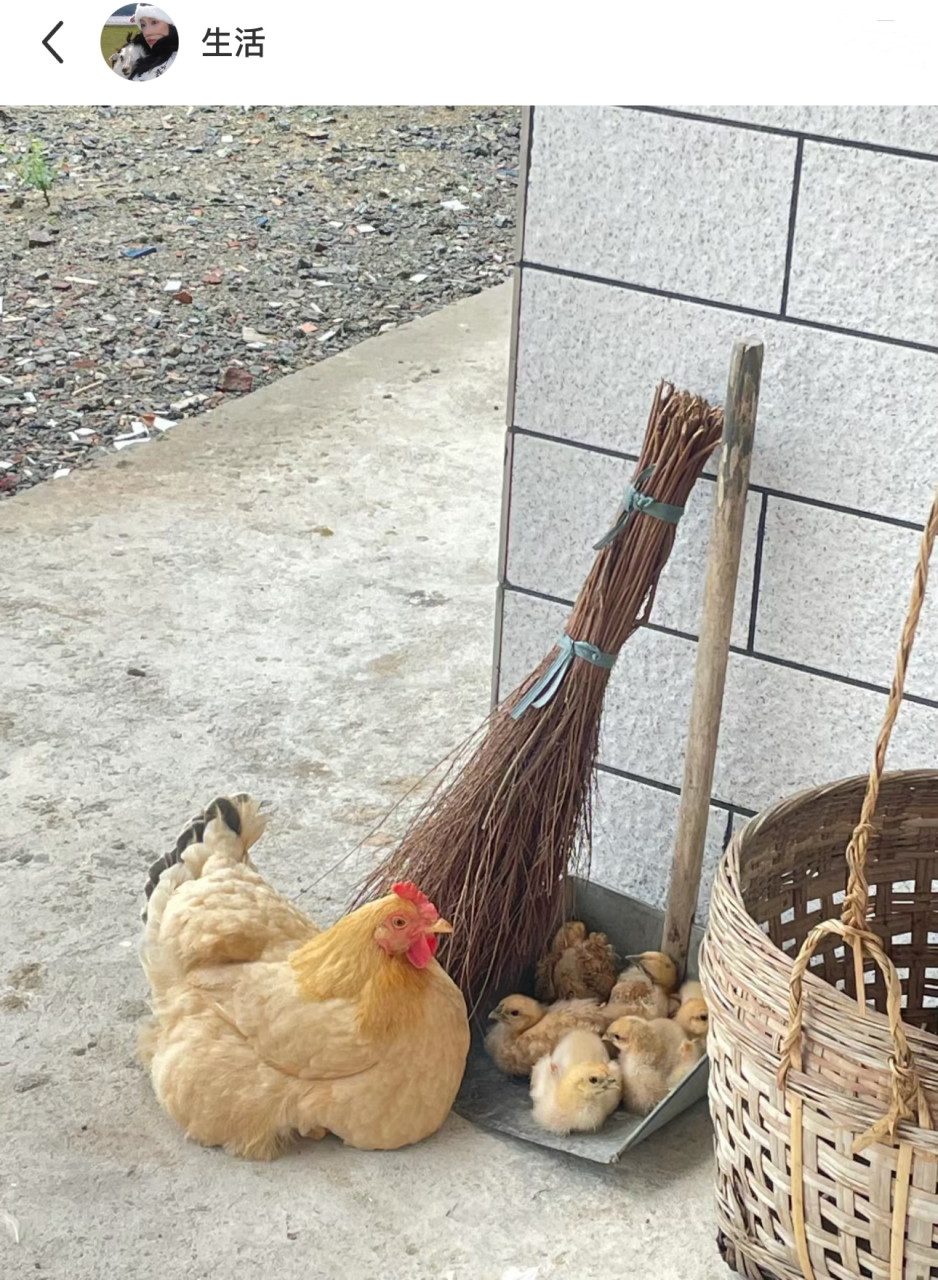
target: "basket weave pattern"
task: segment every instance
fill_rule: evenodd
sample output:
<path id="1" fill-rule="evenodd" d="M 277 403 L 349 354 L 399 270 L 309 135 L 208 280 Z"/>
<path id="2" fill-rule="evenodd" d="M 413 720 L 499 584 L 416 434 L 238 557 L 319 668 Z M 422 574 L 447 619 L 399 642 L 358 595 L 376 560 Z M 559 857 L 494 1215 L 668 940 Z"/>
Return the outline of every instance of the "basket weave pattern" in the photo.
<path id="1" fill-rule="evenodd" d="M 899 710 L 938 526 L 937 492 L 922 543 L 890 697 L 869 776 L 842 781 L 789 798 L 755 818 L 732 840 L 719 867 L 699 968 L 710 1010 L 710 1100 L 715 1129 L 721 1245 L 728 1263 L 751 1280 L 938 1280 L 938 1137 L 931 1121 L 938 1108 L 938 770 L 884 774 L 886 751 Z"/>
<path id="2" fill-rule="evenodd" d="M 865 775 L 790 798 L 754 819 L 734 837 L 721 864 L 711 903 L 710 923 L 701 955 L 702 977 L 712 1016 L 709 1039 L 711 1108 L 716 1132 L 717 1186 L 721 1225 L 742 1276 L 801 1280 L 792 1227 L 788 1096 L 794 1091 L 805 1098 L 804 1172 L 806 1229 L 816 1277 L 889 1279 L 893 1183 L 899 1149 L 883 1142 L 851 1156 L 852 1142 L 878 1119 L 890 1105 L 892 1040 L 885 1015 L 886 989 L 878 967 L 866 963 L 867 992 L 878 1010 L 861 1018 L 855 1000 L 851 949 L 833 935 L 820 944 L 804 981 L 808 1010 L 804 1022 L 802 1071 L 790 1073 L 787 1090 L 777 1084 L 782 1042 L 788 1031 L 791 962 L 812 927 L 840 912 L 845 882 L 844 852 L 856 825 L 867 784 Z M 938 771 L 885 775 L 866 857 L 873 931 L 882 938 L 899 971 L 909 1044 L 934 1115 L 938 1109 L 938 894 Z M 938 1268 L 938 1134 L 906 1122 L 898 1132 L 915 1146 L 909 1197 L 905 1280 L 935 1280 Z"/>

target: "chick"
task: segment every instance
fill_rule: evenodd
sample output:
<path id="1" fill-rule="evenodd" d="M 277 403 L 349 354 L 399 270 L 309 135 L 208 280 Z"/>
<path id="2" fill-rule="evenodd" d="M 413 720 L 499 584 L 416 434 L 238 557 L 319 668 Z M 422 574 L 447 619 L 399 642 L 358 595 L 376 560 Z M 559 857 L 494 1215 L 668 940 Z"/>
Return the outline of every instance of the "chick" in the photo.
<path id="1" fill-rule="evenodd" d="M 550 1061 L 562 1074 L 574 1065 L 585 1062 L 608 1062 L 610 1057 L 608 1050 L 601 1036 L 595 1032 L 581 1029 L 577 1029 L 566 1034 L 558 1043 L 550 1055 Z"/>
<path id="2" fill-rule="evenodd" d="M 535 995 L 540 1000 L 551 1000 L 555 998 L 555 992 L 553 974 L 556 965 L 566 950 L 586 940 L 587 932 L 585 924 L 580 921 L 568 921 L 557 930 L 550 948 L 537 964 L 535 979 Z"/>
<path id="3" fill-rule="evenodd" d="M 693 997 L 685 1001 L 674 1016 L 673 1020 L 690 1040 L 699 1041 L 705 1045 L 709 1029 L 709 1015 L 706 1001 L 702 998 Z"/>
<path id="4" fill-rule="evenodd" d="M 675 1022 L 667 1019 L 646 1020 L 640 1017 L 628 1016 L 615 1021 L 607 1030 L 606 1037 L 617 1049 L 619 1054 L 618 1063 L 622 1084 L 622 1099 L 627 1110 L 642 1115 L 647 1114 L 657 1106 L 670 1091 L 670 1080 L 672 1073 L 682 1058 L 682 1046 L 687 1042 L 683 1032 Z"/>
<path id="5" fill-rule="evenodd" d="M 551 1055 L 544 1056 L 535 1064 L 531 1078 L 531 1092 L 534 1120 L 543 1128 L 560 1136 L 575 1131 L 597 1131 L 619 1104 L 621 1097 L 621 1084 L 617 1064 L 610 1063 L 606 1049 L 598 1034 L 575 1030 L 561 1040 Z"/>
<path id="6" fill-rule="evenodd" d="M 704 1044 L 702 1040 L 692 1040 L 688 1039 L 680 1046 L 677 1056 L 677 1060 L 668 1077 L 667 1087 L 669 1093 L 675 1089 L 680 1082 L 692 1068 L 705 1054 Z"/>
<path id="7" fill-rule="evenodd" d="M 636 1016 L 648 1019 L 655 1018 L 667 1018 L 671 1012 L 670 998 L 677 984 L 677 971 L 673 961 L 666 954 L 659 952 L 646 952 L 641 955 L 626 957 L 631 963 L 629 968 L 619 974 L 617 981 L 610 994 L 607 1005 L 607 1018 L 610 1023 L 624 1016 Z"/>
<path id="8" fill-rule="evenodd" d="M 673 1016 L 676 1009 L 672 1009 L 670 1002 L 674 998 L 669 996 L 659 987 L 652 984 L 631 999 L 616 1001 L 615 992 L 603 1009 L 607 1025 L 623 1017 L 634 1016 L 649 1020 Z"/>
<path id="9" fill-rule="evenodd" d="M 617 967 L 617 956 L 606 935 L 598 932 L 588 933 L 582 921 L 571 921 L 561 926 L 554 938 L 551 948 L 538 964 L 535 991 L 539 999 L 597 998 L 606 1001 L 616 981 Z"/>
<path id="10" fill-rule="evenodd" d="M 698 981 L 691 980 L 683 983 L 677 992 L 681 1005 L 692 999 L 704 999 L 704 994 L 702 984 Z"/>
<path id="11" fill-rule="evenodd" d="M 578 1029 L 591 1031 L 601 1035 L 607 1025 L 607 1021 L 598 1002 L 584 999 L 559 1001 L 549 1006 L 525 996 L 516 994 L 505 997 L 488 1016 L 496 1024 L 486 1036 L 485 1047 L 500 1070 L 510 1075 L 529 1075 L 536 1062 L 553 1051 L 561 1039 L 570 1032 Z"/>

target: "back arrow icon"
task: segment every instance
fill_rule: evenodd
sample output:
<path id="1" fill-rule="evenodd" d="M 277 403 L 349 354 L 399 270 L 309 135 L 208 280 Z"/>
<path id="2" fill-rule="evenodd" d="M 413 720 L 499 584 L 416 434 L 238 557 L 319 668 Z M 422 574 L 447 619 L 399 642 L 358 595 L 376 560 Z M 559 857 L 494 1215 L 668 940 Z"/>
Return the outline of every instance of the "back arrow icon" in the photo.
<path id="1" fill-rule="evenodd" d="M 42 41 L 42 44 L 61 65 L 65 61 L 51 46 L 50 41 L 56 34 L 63 25 L 63 21 L 59 21 L 55 26 Z"/>

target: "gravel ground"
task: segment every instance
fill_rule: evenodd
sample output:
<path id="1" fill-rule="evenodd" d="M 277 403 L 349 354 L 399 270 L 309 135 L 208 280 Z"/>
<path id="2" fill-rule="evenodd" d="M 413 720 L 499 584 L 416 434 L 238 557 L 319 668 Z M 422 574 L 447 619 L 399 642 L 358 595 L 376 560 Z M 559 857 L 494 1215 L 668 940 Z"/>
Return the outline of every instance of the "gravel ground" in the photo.
<path id="1" fill-rule="evenodd" d="M 520 112 L 514 107 L 398 108 L 49 107 L 8 109 L 0 123 L 0 499 L 92 463 L 105 452 L 138 446 L 175 423 L 381 332 L 501 281 L 510 271 L 517 189 Z M 35 138 L 59 168 L 48 209 L 40 191 L 23 187 L 15 167 Z M 140 247 L 156 250 L 138 258 L 124 253 Z"/>

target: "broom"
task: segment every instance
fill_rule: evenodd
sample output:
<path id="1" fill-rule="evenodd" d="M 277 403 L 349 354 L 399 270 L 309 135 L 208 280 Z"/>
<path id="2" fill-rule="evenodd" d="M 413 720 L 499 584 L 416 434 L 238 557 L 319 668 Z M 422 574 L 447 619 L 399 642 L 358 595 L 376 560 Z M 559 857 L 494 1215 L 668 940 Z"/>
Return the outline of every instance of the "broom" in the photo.
<path id="1" fill-rule="evenodd" d="M 597 556 L 560 639 L 538 668 L 493 711 L 425 802 L 398 845 L 362 885 L 356 902 L 389 892 L 395 881 L 412 880 L 456 927 L 441 958 L 475 1014 L 490 992 L 515 979 L 540 953 L 563 916 L 567 876 L 588 864 L 592 830 L 592 799 L 602 705 L 609 674 L 621 646 L 649 618 L 660 573 L 666 563 L 685 501 L 722 433 L 723 413 L 703 400 L 663 382 L 657 388 L 639 461 L 614 525 L 596 545 Z"/>

